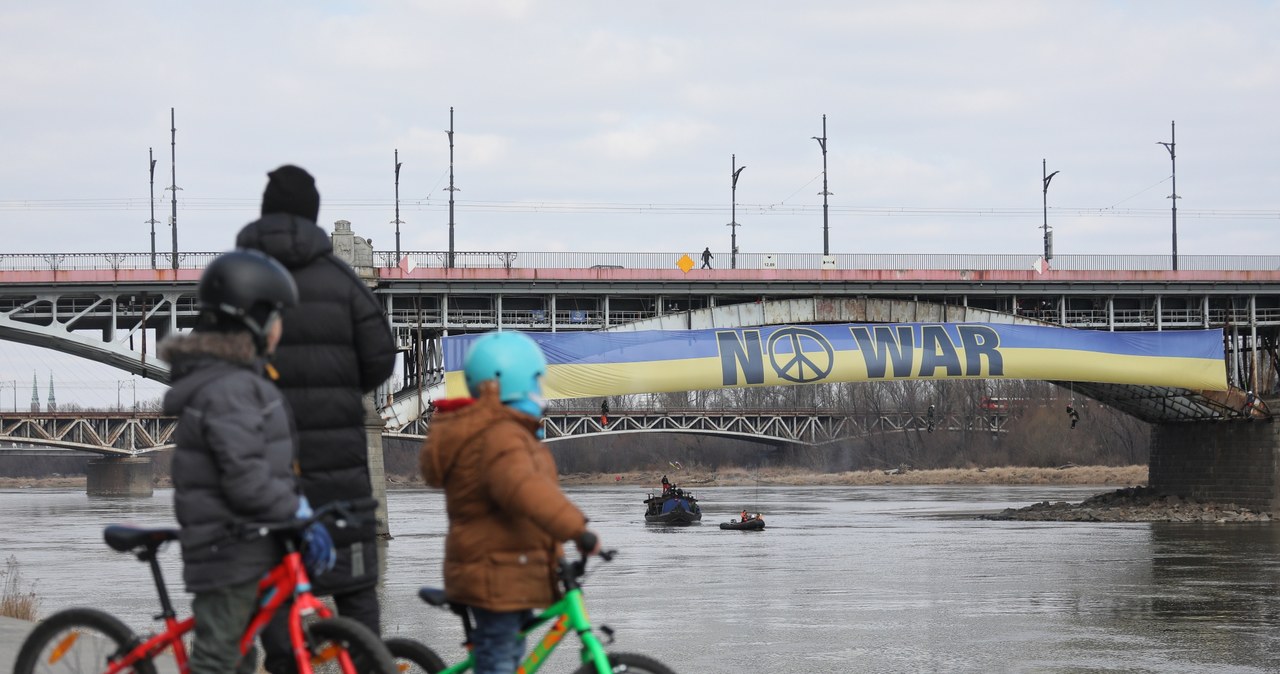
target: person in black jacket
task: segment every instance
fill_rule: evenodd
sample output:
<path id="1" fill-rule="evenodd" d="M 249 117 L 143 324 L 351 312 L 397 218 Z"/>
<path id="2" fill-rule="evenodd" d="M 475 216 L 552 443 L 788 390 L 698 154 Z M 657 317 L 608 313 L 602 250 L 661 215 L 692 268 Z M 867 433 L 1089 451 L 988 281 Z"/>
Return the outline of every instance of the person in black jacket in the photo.
<path id="1" fill-rule="evenodd" d="M 313 177 L 300 167 L 285 165 L 269 173 L 259 220 L 246 225 L 237 235 L 237 246 L 260 250 L 280 261 L 292 274 L 299 291 L 300 303 L 284 313 L 284 333 L 273 362 L 279 373 L 277 384 L 293 409 L 299 440 L 299 467 L 303 490 L 316 507 L 334 500 L 371 496 L 363 397 L 392 376 L 396 351 L 387 318 L 372 293 L 345 262 L 334 256 L 329 236 L 316 223 L 320 201 Z M 333 571 L 312 582 L 316 594 L 332 594 L 339 614 L 358 620 L 380 635 L 380 612 L 376 592 L 378 573 L 376 523 L 370 517 L 362 526 L 333 530 L 339 560 Z M 263 634 L 267 670 L 276 674 L 293 670 L 285 622 L 277 619 Z"/>
<path id="2" fill-rule="evenodd" d="M 198 326 L 189 334 L 171 336 L 160 343 L 159 356 L 171 364 L 172 384 L 164 399 L 164 413 L 178 418 L 171 469 L 186 588 L 195 595 L 191 606 L 197 622 L 189 670 L 194 674 L 230 672 L 237 664 L 239 639 L 256 606 L 258 582 L 283 556 L 279 545 L 270 538 L 245 539 L 236 535 L 236 527 L 247 522 L 287 521 L 307 511 L 292 469 L 295 445 L 288 408 L 280 392 L 268 380 L 270 370 L 263 366 L 281 336 L 280 311 L 297 302 L 297 291 L 289 274 L 281 265 L 258 251 L 235 251 L 215 258 L 202 275 L 199 288 L 200 312 Z M 319 552 L 313 544 L 306 549 L 308 556 Z"/>

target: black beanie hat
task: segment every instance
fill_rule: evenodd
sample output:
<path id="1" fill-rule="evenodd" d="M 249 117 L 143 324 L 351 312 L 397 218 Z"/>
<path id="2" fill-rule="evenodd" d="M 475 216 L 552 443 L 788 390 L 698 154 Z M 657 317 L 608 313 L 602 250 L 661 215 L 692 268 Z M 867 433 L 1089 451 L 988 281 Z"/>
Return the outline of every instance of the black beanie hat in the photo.
<path id="1" fill-rule="evenodd" d="M 314 223 L 317 221 L 320 202 L 320 198 L 315 186 L 315 180 L 305 169 L 292 165 L 284 165 L 268 173 L 269 181 L 264 192 L 261 209 L 262 216 L 274 213 L 289 213 L 309 220 Z"/>

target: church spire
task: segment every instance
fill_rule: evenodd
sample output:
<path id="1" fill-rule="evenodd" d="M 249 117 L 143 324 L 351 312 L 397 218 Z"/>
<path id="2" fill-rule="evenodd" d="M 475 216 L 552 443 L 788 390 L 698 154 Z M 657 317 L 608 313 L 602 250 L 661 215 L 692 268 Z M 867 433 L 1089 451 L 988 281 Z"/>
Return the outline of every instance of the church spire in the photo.
<path id="1" fill-rule="evenodd" d="M 47 405 L 47 412 L 57 412 L 57 405 L 52 372 L 50 370 L 49 387 L 49 391 Z"/>
<path id="2" fill-rule="evenodd" d="M 33 370 L 33 381 L 31 402 L 30 411 L 33 413 L 40 413 L 40 403 L 38 395 L 37 373 Z"/>

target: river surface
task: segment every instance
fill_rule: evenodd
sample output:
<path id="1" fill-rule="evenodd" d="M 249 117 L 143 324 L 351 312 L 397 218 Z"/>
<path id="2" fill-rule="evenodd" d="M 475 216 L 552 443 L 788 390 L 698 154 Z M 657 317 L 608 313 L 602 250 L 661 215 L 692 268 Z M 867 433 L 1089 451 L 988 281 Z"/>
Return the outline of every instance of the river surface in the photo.
<path id="1" fill-rule="evenodd" d="M 614 562 L 594 564 L 585 586 L 593 621 L 616 629 L 615 649 L 651 654 L 684 674 L 798 672 L 1280 672 L 1280 529 L 1276 525 L 1029 523 L 977 520 L 973 515 L 1045 500 L 1080 501 L 1103 487 L 724 487 L 698 490 L 705 513 L 705 524 L 681 529 L 643 524 L 643 489 L 608 486 L 565 489 L 590 517 L 605 546 L 620 550 Z M 0 489 L 0 557 L 17 556 L 24 579 L 36 582 L 43 615 L 74 604 L 107 608 L 142 632 L 157 607 L 146 567 L 101 543 L 101 527 L 114 522 L 172 526 L 171 492 L 163 489 L 148 499 L 104 499 L 66 490 Z M 439 585 L 445 520 L 441 493 L 406 489 L 388 494 L 392 532 L 382 591 L 385 634 L 418 637 L 452 662 L 460 656 L 461 627 L 453 615 L 421 604 L 415 594 L 419 585 Z M 743 508 L 766 513 L 765 532 L 720 531 L 717 525 Z M 175 547 L 161 556 L 177 601 L 185 612 L 189 597 L 180 588 L 180 555 Z M 568 643 L 544 671 L 572 671 L 576 654 Z"/>

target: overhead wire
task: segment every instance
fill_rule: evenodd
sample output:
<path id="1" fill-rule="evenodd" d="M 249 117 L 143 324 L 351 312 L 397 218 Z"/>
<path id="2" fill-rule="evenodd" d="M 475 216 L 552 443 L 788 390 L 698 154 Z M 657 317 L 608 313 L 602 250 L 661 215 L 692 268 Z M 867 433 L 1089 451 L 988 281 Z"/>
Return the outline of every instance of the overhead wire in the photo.
<path id="1" fill-rule="evenodd" d="M 526 201 L 455 200 L 456 207 L 478 212 L 505 213 L 683 215 L 716 214 L 730 210 L 726 204 L 635 202 L 591 202 L 546 200 Z M 829 205 L 830 213 L 883 217 L 971 217 L 1018 218 L 1041 215 L 1041 207 L 950 207 Z M 34 199 L 0 200 L 0 212 L 91 211 L 145 211 L 149 206 L 148 200 L 140 198 L 63 198 L 59 199 Z M 1156 187 L 1161 182 L 1107 207 L 1051 207 L 1054 213 L 1061 216 L 1088 217 L 1163 217 L 1168 211 L 1162 208 L 1115 208 L 1120 204 Z M 191 197 L 180 200 L 179 208 L 184 212 L 209 212 L 257 209 L 260 203 L 258 199 L 206 197 Z M 1183 218 L 1210 219 L 1280 219 L 1280 209 L 1200 209 L 1180 208 L 1179 213 Z M 796 193 L 779 203 L 736 203 L 737 210 L 760 215 L 792 215 L 821 213 L 822 204 L 786 204 Z M 325 208 L 349 211 L 392 211 L 395 200 L 379 198 L 327 199 Z M 401 199 L 401 210 L 436 211 L 447 209 L 447 203 L 439 198 L 409 196 Z"/>

